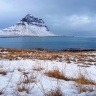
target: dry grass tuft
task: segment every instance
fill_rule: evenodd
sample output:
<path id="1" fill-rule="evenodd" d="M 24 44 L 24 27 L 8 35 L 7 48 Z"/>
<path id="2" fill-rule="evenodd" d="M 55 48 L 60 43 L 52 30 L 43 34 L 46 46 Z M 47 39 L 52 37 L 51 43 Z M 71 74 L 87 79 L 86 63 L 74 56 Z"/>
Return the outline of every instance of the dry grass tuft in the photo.
<path id="1" fill-rule="evenodd" d="M 84 73 L 81 73 L 81 68 L 78 73 L 79 77 L 76 79 L 75 80 L 76 84 L 78 87 L 78 89 L 80 93 L 83 92 L 89 91 L 90 92 L 94 91 L 93 85 L 94 86 L 96 86 L 96 83 L 90 79 L 89 75 L 88 77 L 88 73 L 84 68 Z"/>
<path id="2" fill-rule="evenodd" d="M 71 61 L 69 57 L 70 56 L 66 56 L 65 60 L 67 63 L 71 63 Z"/>
<path id="3" fill-rule="evenodd" d="M 62 71 L 62 73 L 57 69 L 50 71 L 44 73 L 48 76 L 51 77 L 58 79 L 62 79 L 68 81 L 72 80 L 74 79 L 67 78 L 63 73 Z"/>
<path id="4" fill-rule="evenodd" d="M 40 63 L 39 65 L 32 68 L 32 70 L 36 71 L 40 71 L 44 70 L 44 69 Z"/>
<path id="5" fill-rule="evenodd" d="M 81 76 L 74 81 L 79 84 L 84 84 L 89 85 L 87 84 L 96 85 L 96 83 L 95 83 L 91 80 L 86 78 L 84 75 L 79 75 Z"/>
<path id="6" fill-rule="evenodd" d="M 82 84 L 78 84 L 78 87 L 79 93 L 85 92 L 90 91 L 88 92 L 93 92 L 94 90 L 93 86 L 83 86 Z"/>
<path id="7" fill-rule="evenodd" d="M 18 83 L 17 86 L 16 90 L 19 92 L 23 92 L 24 90 L 28 95 L 34 87 L 36 83 L 35 80 L 35 76 L 34 78 L 32 74 L 31 77 L 29 74 L 23 73 L 23 74 L 20 78 Z M 35 83 L 33 85 L 30 83 Z"/>
<path id="8" fill-rule="evenodd" d="M 4 70 L 0 70 L 0 74 L 5 75 L 7 75 L 7 72 Z"/>
<path id="9" fill-rule="evenodd" d="M 62 93 L 61 89 L 60 88 L 56 88 L 54 91 L 53 89 L 46 94 L 46 96 L 63 96 Z"/>
<path id="10" fill-rule="evenodd" d="M 34 71 L 41 71 L 45 69 L 43 68 L 39 67 L 37 68 L 33 68 Z"/>
<path id="11" fill-rule="evenodd" d="M 17 91 L 21 92 L 26 91 L 24 92 L 28 93 L 30 92 L 30 88 L 24 84 L 22 82 L 22 85 L 18 85 L 17 90 Z"/>
<path id="12" fill-rule="evenodd" d="M 28 76 L 28 75 L 25 76 L 23 80 L 23 83 L 28 84 L 28 83 L 32 83 L 36 82 L 36 77 L 32 74 Z"/>
<path id="13" fill-rule="evenodd" d="M 7 75 L 7 73 L 6 68 L 3 68 L 3 64 L 0 64 L 0 74 L 3 75 Z"/>
<path id="14" fill-rule="evenodd" d="M 21 76 L 18 84 L 25 83 L 23 84 L 35 83 L 36 82 L 36 78 L 33 73 L 29 74 L 25 72 L 24 71 L 22 76 Z"/>

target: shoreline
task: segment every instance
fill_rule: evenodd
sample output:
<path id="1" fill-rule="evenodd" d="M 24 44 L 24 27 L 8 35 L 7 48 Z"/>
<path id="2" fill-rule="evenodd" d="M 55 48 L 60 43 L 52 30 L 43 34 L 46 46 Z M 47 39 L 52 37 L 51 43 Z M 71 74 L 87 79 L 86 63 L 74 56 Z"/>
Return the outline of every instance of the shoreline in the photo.
<path id="1" fill-rule="evenodd" d="M 19 36 L 18 35 L 16 36 L 15 36 L 11 35 L 13 36 L 9 35 L 11 36 L 6 36 L 0 35 L 0 38 L 13 38 L 17 37 L 15 38 L 20 37 L 42 37 L 40 38 L 45 37 L 68 37 L 81 38 L 96 38 L 96 36 L 72 36 L 60 35 L 48 36 L 34 36 L 28 35 L 22 36 L 24 35 Z"/>
<path id="2" fill-rule="evenodd" d="M 0 50 L 6 49 L 7 50 L 11 50 L 9 49 L 13 50 L 11 49 L 16 50 L 21 50 L 25 51 L 23 50 L 27 51 L 25 50 L 31 51 L 35 51 L 33 50 L 37 51 L 41 51 L 54 52 L 83 52 L 92 51 L 96 51 L 96 49 L 90 49 L 92 48 L 85 49 L 81 48 L 83 49 L 79 48 L 71 48 L 58 50 L 52 49 L 48 49 L 36 48 L 32 49 L 22 48 L 12 48 L 0 47 Z"/>

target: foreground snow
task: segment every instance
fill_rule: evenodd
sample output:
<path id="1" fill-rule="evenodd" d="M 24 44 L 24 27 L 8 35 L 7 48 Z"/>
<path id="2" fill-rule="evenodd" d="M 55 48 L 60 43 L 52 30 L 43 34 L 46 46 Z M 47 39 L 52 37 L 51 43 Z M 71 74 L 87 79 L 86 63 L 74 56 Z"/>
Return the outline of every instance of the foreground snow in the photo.
<path id="1" fill-rule="evenodd" d="M 90 67 L 80 67 L 76 64 L 71 62 L 70 64 L 63 61 L 61 62 L 49 60 L 32 60 L 28 59 L 24 60 L 23 59 L 21 60 L 15 60 L 11 61 L 7 60 L 0 60 L 0 72 L 6 71 L 7 74 L 5 76 L 2 72 L 0 75 L 0 93 L 3 93 L 0 96 L 21 96 L 45 96 L 45 93 L 48 93 L 51 89 L 55 89 L 59 86 L 61 88 L 63 95 L 64 96 L 96 96 L 96 90 L 95 85 L 92 85 L 94 91 L 90 92 L 89 91 L 83 92 L 79 92 L 78 86 L 77 86 L 76 82 L 72 81 L 68 81 L 52 78 L 45 75 L 44 73 L 51 70 L 54 70 L 54 68 L 59 69 L 61 71 L 63 70 L 64 74 L 65 72 L 66 77 L 71 78 L 77 78 L 78 76 L 78 72 L 80 71 L 83 75 L 85 72 L 85 70 L 90 78 L 95 82 L 96 82 L 96 66 L 94 65 L 90 65 Z M 25 91 L 21 91 L 23 92 L 18 91 L 18 86 L 25 86 L 31 90 L 27 93 Z M 29 78 L 32 79 L 32 83 L 31 81 L 30 84 L 25 83 L 25 85 L 22 85 L 22 80 L 27 79 Z"/>

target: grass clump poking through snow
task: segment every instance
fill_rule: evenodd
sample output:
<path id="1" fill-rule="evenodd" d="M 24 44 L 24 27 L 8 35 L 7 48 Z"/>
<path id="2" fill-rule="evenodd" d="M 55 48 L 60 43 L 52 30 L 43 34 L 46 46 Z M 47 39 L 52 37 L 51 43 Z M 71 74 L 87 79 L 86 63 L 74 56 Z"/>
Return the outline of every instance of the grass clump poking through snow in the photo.
<path id="1" fill-rule="evenodd" d="M 23 76 L 24 74 L 23 83 L 27 84 L 30 83 L 35 83 L 36 82 L 36 78 L 32 72 L 30 75 L 25 73 L 24 71 Z"/>
<path id="2" fill-rule="evenodd" d="M 79 69 L 78 76 L 79 76 L 75 81 L 76 83 L 88 85 L 88 84 L 92 85 L 96 85 L 96 83 L 95 83 L 90 79 L 90 75 L 89 77 L 88 74 L 87 70 L 82 70 L 85 72 L 83 73 L 82 74 L 81 69 Z"/>
<path id="3" fill-rule="evenodd" d="M 93 92 L 94 90 L 94 86 L 91 85 L 85 86 L 81 84 L 78 84 L 78 89 L 80 93 L 85 92 L 89 91 L 87 92 Z"/>
<path id="4" fill-rule="evenodd" d="M 74 81 L 77 83 L 84 84 L 89 85 L 87 84 L 95 85 L 95 84 L 92 80 L 88 79 L 83 75 L 82 75 Z"/>
<path id="5" fill-rule="evenodd" d="M 5 68 L 2 67 L 4 66 L 0 64 L 0 74 L 3 75 L 7 75 L 7 72 Z"/>
<path id="6" fill-rule="evenodd" d="M 53 89 L 46 94 L 46 96 L 63 96 L 62 93 L 61 89 L 58 87 L 54 90 Z"/>
<path id="7" fill-rule="evenodd" d="M 26 91 L 24 92 L 29 93 L 30 89 L 29 87 L 24 85 L 23 83 L 22 85 L 18 85 L 17 90 L 20 92 Z"/>
<path id="8" fill-rule="evenodd" d="M 35 66 L 31 69 L 35 71 L 40 71 L 44 70 L 44 69 L 40 63 L 38 66 Z"/>
<path id="9" fill-rule="evenodd" d="M 35 83 L 36 82 L 36 78 L 34 74 L 35 73 L 29 73 L 31 74 L 24 72 L 23 73 L 23 74 L 20 78 L 19 83 L 30 84 L 31 83 Z"/>
<path id="10" fill-rule="evenodd" d="M 28 94 L 31 92 L 34 87 L 36 83 L 35 79 L 37 78 L 32 74 L 34 73 L 29 74 L 25 72 L 23 72 L 23 74 L 20 78 L 18 83 L 17 86 L 16 90 L 19 92 L 24 92 L 24 91 Z M 33 84 L 32 85 L 32 83 L 33 83 Z"/>
<path id="11" fill-rule="evenodd" d="M 4 70 L 0 70 L 0 74 L 5 75 L 7 75 L 7 72 Z"/>
<path id="12" fill-rule="evenodd" d="M 45 73 L 47 76 L 52 77 L 58 79 L 62 79 L 68 81 L 73 80 L 70 78 L 66 77 L 64 72 L 60 72 L 59 69 L 53 69 L 55 70 L 45 72 Z"/>
<path id="13" fill-rule="evenodd" d="M 90 92 L 94 91 L 94 86 L 96 86 L 96 83 L 92 81 L 88 75 L 87 71 L 85 70 L 84 69 L 85 73 L 81 73 L 81 70 L 79 70 L 79 76 L 76 80 L 75 78 L 76 85 L 78 86 L 78 89 L 80 93 L 83 92 L 89 91 Z M 86 77 L 87 77 L 87 78 L 86 79 Z M 89 78 L 88 79 L 88 77 L 89 77 Z"/>
<path id="14" fill-rule="evenodd" d="M 45 68 L 37 67 L 39 68 L 33 68 L 34 71 L 41 71 Z"/>

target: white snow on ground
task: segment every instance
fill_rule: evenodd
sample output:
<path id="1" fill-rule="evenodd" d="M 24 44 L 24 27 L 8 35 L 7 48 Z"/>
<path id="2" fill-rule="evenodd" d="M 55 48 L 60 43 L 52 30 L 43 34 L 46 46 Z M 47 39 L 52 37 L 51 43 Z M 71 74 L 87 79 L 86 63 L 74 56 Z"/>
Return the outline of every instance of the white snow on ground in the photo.
<path id="1" fill-rule="evenodd" d="M 46 76 L 44 73 L 50 70 L 54 70 L 54 68 L 58 68 L 61 72 L 63 70 L 64 74 L 65 72 L 66 77 L 73 78 L 77 78 L 78 76 L 78 72 L 81 71 L 82 73 L 86 70 L 89 77 L 95 82 L 96 82 L 96 66 L 94 65 L 89 66 L 91 67 L 78 67 L 78 65 L 73 63 L 67 64 L 69 63 L 61 62 L 46 60 L 31 60 L 27 59 L 25 60 L 15 60 L 11 61 L 7 60 L 0 60 L 0 93 L 1 94 L 0 96 L 33 96 L 45 96 L 44 93 L 48 93 L 51 89 L 55 89 L 59 86 L 61 88 L 63 95 L 64 96 L 96 96 L 96 90 L 95 85 L 92 85 L 94 90 L 93 92 L 89 92 L 89 91 L 80 93 L 76 84 L 76 82 L 72 81 L 67 81 L 59 79 L 57 81 L 57 79 Z M 24 92 L 26 91 L 19 92 L 18 90 L 18 86 L 25 86 L 30 89 L 29 93 Z M 30 84 L 27 84 L 23 85 L 22 80 L 26 79 L 29 75 L 31 81 L 32 78 L 33 82 L 30 82 Z M 4 76 L 1 72 L 2 72 L 5 71 L 8 73 L 5 75 Z M 37 70 L 41 68 L 41 70 Z M 35 82 L 33 81 L 35 80 Z M 21 84 L 20 82 L 21 80 Z"/>

